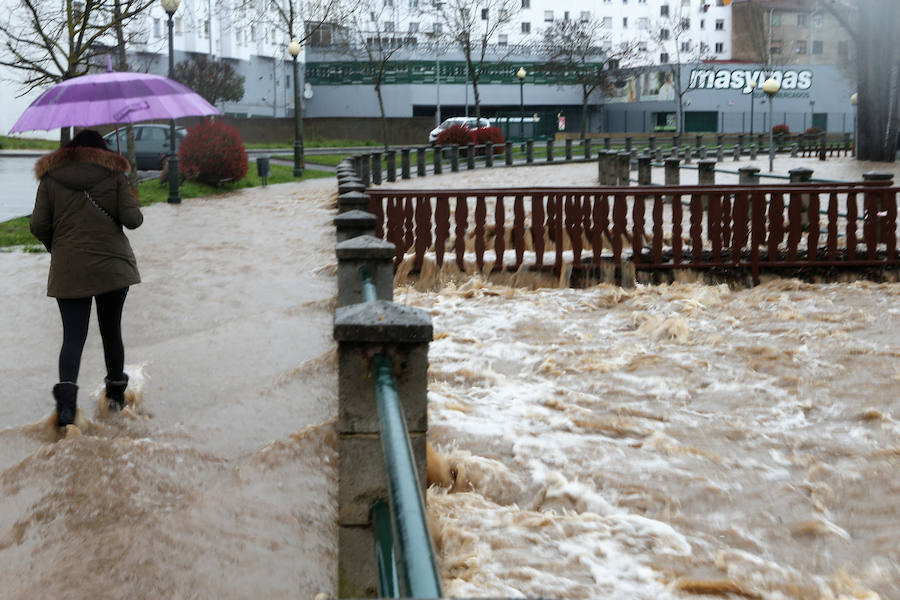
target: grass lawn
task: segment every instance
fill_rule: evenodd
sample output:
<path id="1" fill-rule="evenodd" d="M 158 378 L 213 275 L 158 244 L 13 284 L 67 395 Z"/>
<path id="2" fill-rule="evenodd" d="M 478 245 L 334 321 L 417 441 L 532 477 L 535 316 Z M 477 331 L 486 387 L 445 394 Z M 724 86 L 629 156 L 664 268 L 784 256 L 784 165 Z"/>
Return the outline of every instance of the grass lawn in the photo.
<path id="1" fill-rule="evenodd" d="M 316 148 L 376 146 L 381 145 L 378 141 L 370 140 L 363 141 L 357 140 L 330 139 L 317 137 L 312 139 L 305 139 L 303 143 L 305 148 Z M 293 149 L 294 139 L 284 141 L 263 143 L 248 143 L 244 145 L 248 149 L 277 149 L 281 148 L 286 149 Z"/>
<path id="2" fill-rule="evenodd" d="M 0 149 L 8 150 L 12 149 L 23 150 L 54 150 L 59 148 L 59 140 L 54 140 L 32 139 L 4 136 L 0 135 Z"/>
<path id="3" fill-rule="evenodd" d="M 25 251 L 44 251 L 43 246 L 31 235 L 29 227 L 29 217 L 25 216 L 0 223 L 0 247 L 23 246 Z M 251 167 L 246 177 L 236 184 L 218 187 L 190 181 L 183 182 L 179 189 L 183 199 L 220 195 L 239 189 L 255 187 L 262 185 L 255 168 Z M 312 169 L 306 169 L 302 178 L 294 178 L 292 167 L 271 164 L 271 174 L 267 181 L 268 185 L 326 177 L 334 177 L 334 173 Z M 168 198 L 168 184 L 160 184 L 157 179 L 140 182 L 138 187 L 142 207 L 160 202 L 166 202 Z"/>

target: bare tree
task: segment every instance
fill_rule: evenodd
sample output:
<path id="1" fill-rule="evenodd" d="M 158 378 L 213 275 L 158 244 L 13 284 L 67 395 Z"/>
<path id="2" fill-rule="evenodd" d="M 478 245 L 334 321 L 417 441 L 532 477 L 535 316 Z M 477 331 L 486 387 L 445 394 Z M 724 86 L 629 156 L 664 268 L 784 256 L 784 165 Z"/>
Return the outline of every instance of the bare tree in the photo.
<path id="1" fill-rule="evenodd" d="M 486 67 L 485 63 L 490 49 L 497 43 L 498 37 L 506 28 L 518 12 L 520 4 L 519 0 L 436 0 L 430 9 L 441 26 L 441 31 L 459 47 L 465 58 L 468 78 L 472 85 L 475 105 L 475 116 L 481 118 L 480 95 L 478 87 L 480 78 Z"/>
<path id="2" fill-rule="evenodd" d="M 236 73 L 228 62 L 210 60 L 205 54 L 194 54 L 190 58 L 175 64 L 175 79 L 195 91 L 210 103 L 214 105 L 220 101 L 229 101 L 238 102 L 244 97 L 244 77 Z"/>
<path id="3" fill-rule="evenodd" d="M 543 31 L 543 41 L 547 56 L 547 70 L 561 77 L 574 78 L 581 89 L 582 102 L 581 137 L 585 138 L 587 130 L 587 115 L 590 96 L 597 90 L 603 90 L 619 77 L 619 67 L 630 61 L 636 54 L 639 42 L 635 40 L 624 42 L 613 50 L 604 50 L 611 35 L 597 18 L 584 20 L 557 20 Z"/>
<path id="4" fill-rule="evenodd" d="M 677 132 L 684 133 L 684 114 L 685 96 L 694 89 L 682 76 L 682 66 L 698 66 L 712 56 L 707 43 L 694 40 L 690 32 L 690 17 L 688 11 L 682 11 L 679 5 L 669 17 L 659 20 L 655 25 L 651 38 L 660 52 L 668 55 L 669 60 L 660 66 L 671 78 L 674 88 L 674 94 L 677 106 Z"/>
<path id="5" fill-rule="evenodd" d="M 900 41 L 896 35 L 900 25 L 900 7 L 895 0 L 867 0 L 863 2 L 848 2 L 840 0 L 828 0 L 824 6 L 841 24 L 855 42 L 855 52 L 857 83 L 858 146 L 856 155 L 858 160 L 894 162 L 896 158 L 898 135 L 900 131 Z"/>
<path id="6" fill-rule="evenodd" d="M 106 53 L 116 37 L 116 27 L 122 27 L 153 4 L 153 0 L 85 0 L 78 2 L 67 0 L 61 3 L 36 0 L 16 0 L 14 7 L 0 24 L 0 63 L 18 74 L 23 95 L 35 89 L 86 74 L 97 60 L 98 55 Z M 62 141 L 68 140 L 68 128 L 62 128 Z"/>
<path id="7" fill-rule="evenodd" d="M 351 42 L 347 47 L 347 53 L 356 60 L 367 64 L 372 77 L 380 111 L 384 150 L 388 149 L 389 141 L 388 128 L 382 91 L 385 73 L 389 63 L 401 49 L 415 41 L 408 34 L 417 32 L 407 32 L 410 12 L 396 10 L 394 3 L 381 0 L 363 0 L 358 10 L 354 12 L 351 18 Z"/>

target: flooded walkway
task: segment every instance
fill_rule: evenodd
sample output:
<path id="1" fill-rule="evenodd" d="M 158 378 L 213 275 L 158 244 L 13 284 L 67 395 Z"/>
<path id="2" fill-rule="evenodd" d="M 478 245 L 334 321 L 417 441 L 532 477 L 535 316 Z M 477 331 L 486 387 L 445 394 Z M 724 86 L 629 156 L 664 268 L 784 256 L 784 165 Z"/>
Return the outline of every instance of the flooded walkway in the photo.
<path id="1" fill-rule="evenodd" d="M 333 214 L 328 205 L 335 181 L 325 179 L 236 192 L 225 197 L 146 207 L 144 226 L 130 234 L 144 282 L 130 291 L 123 321 L 127 367 L 144 366 L 143 400 L 137 418 L 96 414 L 96 393 L 105 374 L 97 325 L 93 321 L 81 367 L 79 405 L 90 422 L 83 436 L 56 442 L 45 422 L 52 411 L 51 385 L 55 383 L 61 331 L 56 303 L 45 295 L 49 254 L 0 253 L 0 332 L 0 382 L 0 587 L 3 598 L 187 598 L 308 597 L 336 590 L 335 457 L 331 421 L 336 412 L 336 372 L 331 327 L 335 292 Z"/>

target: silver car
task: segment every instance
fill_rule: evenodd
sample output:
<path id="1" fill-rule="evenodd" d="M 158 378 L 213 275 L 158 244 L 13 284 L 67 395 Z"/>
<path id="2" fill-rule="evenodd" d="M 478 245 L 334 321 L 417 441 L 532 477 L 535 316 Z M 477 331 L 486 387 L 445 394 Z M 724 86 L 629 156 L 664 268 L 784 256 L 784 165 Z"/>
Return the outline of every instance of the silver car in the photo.
<path id="1" fill-rule="evenodd" d="M 149 124 L 133 125 L 135 137 L 136 166 L 138 170 L 162 170 L 164 162 L 170 154 L 170 143 L 169 139 L 170 129 L 168 125 Z M 109 133 L 104 137 L 110 150 L 127 156 L 126 130 L 124 126 L 119 128 L 119 134 L 118 147 L 115 131 Z M 177 127 L 176 134 L 179 143 L 187 135 L 184 127 Z"/>

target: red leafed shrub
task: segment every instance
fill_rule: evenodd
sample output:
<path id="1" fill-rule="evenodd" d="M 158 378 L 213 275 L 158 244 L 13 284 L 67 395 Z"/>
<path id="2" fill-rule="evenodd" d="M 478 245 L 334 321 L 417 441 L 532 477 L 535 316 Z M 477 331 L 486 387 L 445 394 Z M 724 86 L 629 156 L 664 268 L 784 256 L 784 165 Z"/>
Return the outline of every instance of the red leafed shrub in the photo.
<path id="1" fill-rule="evenodd" d="M 812 136 L 813 135 L 818 135 L 822 133 L 822 129 L 816 126 L 813 126 L 806 129 L 805 134 Z"/>
<path id="2" fill-rule="evenodd" d="M 442 146 L 447 146 L 454 145 L 465 146 L 470 143 L 475 143 L 474 131 L 461 124 L 455 124 L 439 132 L 436 140 L 436 144 Z"/>
<path id="3" fill-rule="evenodd" d="M 226 182 L 237 182 L 245 176 L 248 170 L 248 159 L 244 145 L 237 129 L 219 120 L 204 119 L 188 131 L 179 148 L 180 171 L 184 178 L 216 185 Z"/>
<path id="4" fill-rule="evenodd" d="M 772 127 L 772 133 L 776 135 L 789 135 L 790 131 L 789 126 L 785 124 L 779 124 Z"/>
<path id="5" fill-rule="evenodd" d="M 498 154 L 502 153 L 505 139 L 501 129 L 497 127 L 485 127 L 476 129 L 475 132 L 476 144 L 484 144 L 488 142 L 493 143 L 493 153 Z"/>

